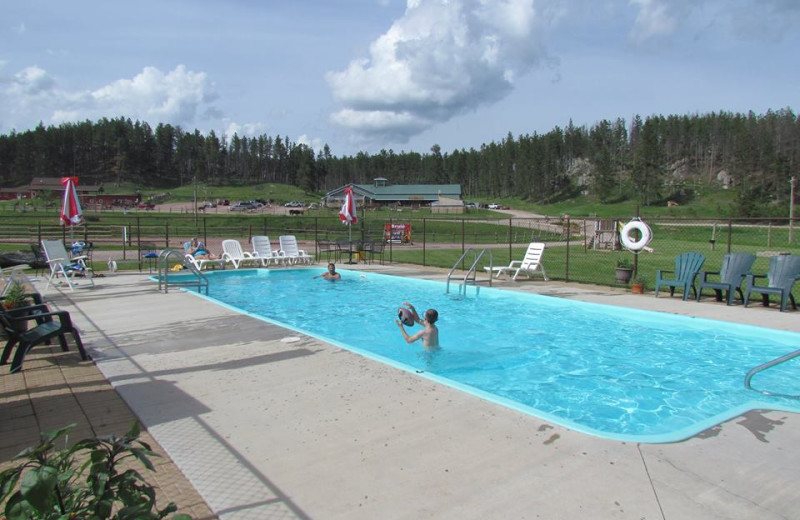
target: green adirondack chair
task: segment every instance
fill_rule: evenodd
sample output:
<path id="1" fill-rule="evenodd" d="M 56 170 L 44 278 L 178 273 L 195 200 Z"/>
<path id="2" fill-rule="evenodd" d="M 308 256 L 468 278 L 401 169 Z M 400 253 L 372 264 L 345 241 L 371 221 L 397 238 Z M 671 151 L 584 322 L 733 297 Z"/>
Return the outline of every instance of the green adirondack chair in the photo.
<path id="1" fill-rule="evenodd" d="M 746 287 L 744 297 L 744 306 L 747 307 L 751 293 L 761 293 L 763 306 L 769 306 L 769 295 L 778 295 L 780 299 L 780 311 L 784 313 L 790 300 L 793 308 L 798 309 L 792 291 L 793 285 L 800 277 L 800 255 L 779 255 L 771 258 L 768 275 L 747 275 L 746 280 Z M 767 278 L 767 286 L 756 286 L 755 281 L 760 278 Z"/>
<path id="2" fill-rule="evenodd" d="M 0 309 L 0 325 L 5 331 L 8 340 L 0 356 L 0 365 L 6 365 L 16 344 L 16 350 L 10 368 L 11 373 L 20 372 L 25 355 L 35 346 L 42 344 L 50 344 L 50 339 L 57 338 L 63 351 L 68 351 L 68 346 L 65 334 L 71 334 L 77 347 L 82 360 L 90 359 L 85 350 L 78 331 L 72 324 L 69 313 L 65 311 L 59 311 L 51 312 L 44 303 L 6 311 Z"/>
<path id="3" fill-rule="evenodd" d="M 657 270 L 656 274 L 655 291 L 655 296 L 658 297 L 659 292 L 661 285 L 669 287 L 670 292 L 670 296 L 674 296 L 675 287 L 683 289 L 683 300 L 687 301 L 690 287 L 697 294 L 695 286 L 695 279 L 706 258 L 701 253 L 689 252 L 677 256 L 675 260 L 675 267 L 674 271 L 668 270 Z M 670 279 L 666 279 L 662 276 L 668 273 L 674 273 L 674 278 Z"/>
<path id="4" fill-rule="evenodd" d="M 722 301 L 722 296 L 723 290 L 726 294 L 727 305 L 732 305 L 735 292 L 739 293 L 740 299 L 745 300 L 741 288 L 741 283 L 750 272 L 750 270 L 756 258 L 755 255 L 747 253 L 732 253 L 724 255 L 721 270 L 717 272 L 706 271 L 702 271 L 698 274 L 697 297 L 697 301 L 700 301 L 703 289 L 712 289 L 716 292 L 716 301 Z M 718 281 L 714 281 L 708 277 L 719 276 Z"/>

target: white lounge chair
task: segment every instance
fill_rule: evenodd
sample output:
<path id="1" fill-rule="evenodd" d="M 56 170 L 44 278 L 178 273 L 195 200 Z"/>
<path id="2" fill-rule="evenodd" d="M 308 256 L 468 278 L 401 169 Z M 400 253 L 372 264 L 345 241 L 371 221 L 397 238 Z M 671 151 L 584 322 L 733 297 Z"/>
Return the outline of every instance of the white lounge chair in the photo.
<path id="1" fill-rule="evenodd" d="M 185 260 L 184 264 L 191 264 L 199 270 L 204 270 L 210 267 L 216 267 L 223 268 L 226 260 L 220 259 L 211 259 L 207 258 L 201 259 L 196 258 L 190 254 L 186 253 L 185 256 Z"/>
<path id="2" fill-rule="evenodd" d="M 542 264 L 541 260 L 545 247 L 545 243 L 530 243 L 522 261 L 511 261 L 508 266 L 496 266 L 491 269 L 491 274 L 495 274 L 495 278 L 500 278 L 501 275 L 508 278 L 510 272 L 515 271 L 512 278 L 515 282 L 519 275 L 524 273 L 531 278 L 535 272 L 540 271 L 545 281 L 548 280 L 546 273 Z M 489 267 L 483 268 L 488 272 L 490 271 Z"/>
<path id="3" fill-rule="evenodd" d="M 27 264 L 21 264 L 19 265 L 11 266 L 7 268 L 0 268 L 0 297 L 4 296 L 14 282 L 25 283 L 30 281 L 23 271 L 32 268 Z"/>
<path id="4" fill-rule="evenodd" d="M 41 243 L 50 270 L 50 274 L 42 294 L 46 292 L 52 282 L 63 276 L 70 290 L 74 290 L 74 284 L 73 279 L 77 274 L 81 273 L 94 285 L 92 269 L 85 264 L 86 256 L 78 256 L 70 258 L 63 243 L 59 240 L 42 240 Z"/>
<path id="5" fill-rule="evenodd" d="M 267 236 L 253 236 L 251 240 L 253 248 L 252 256 L 256 258 L 260 259 L 262 266 L 266 267 L 273 263 L 278 266 L 283 262 L 285 258 L 279 250 L 272 249 L 269 237 Z"/>
<path id="6" fill-rule="evenodd" d="M 253 265 L 256 263 L 260 263 L 260 260 L 256 259 L 252 254 L 243 250 L 239 241 L 230 239 L 222 241 L 222 247 L 223 251 L 222 260 L 226 263 L 231 263 L 236 270 L 241 266 L 247 264 Z"/>
<path id="7" fill-rule="evenodd" d="M 295 264 L 298 263 L 310 264 L 313 260 L 313 256 L 309 255 L 303 250 L 299 249 L 296 238 L 294 235 L 279 236 L 280 250 L 281 254 L 291 263 Z"/>

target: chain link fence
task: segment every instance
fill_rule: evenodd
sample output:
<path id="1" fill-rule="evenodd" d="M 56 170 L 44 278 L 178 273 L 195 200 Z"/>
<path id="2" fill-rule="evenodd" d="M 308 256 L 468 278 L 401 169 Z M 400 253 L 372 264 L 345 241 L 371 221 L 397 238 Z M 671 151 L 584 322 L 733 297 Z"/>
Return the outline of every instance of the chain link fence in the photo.
<path id="1" fill-rule="evenodd" d="M 399 214 L 387 217 L 364 211 L 352 228 L 342 224 L 336 216 L 241 215 L 207 216 L 142 214 L 128 215 L 89 215 L 85 224 L 73 229 L 60 227 L 52 216 L 4 216 L 0 236 L 3 249 L 27 248 L 43 239 L 59 238 L 67 242 L 84 241 L 124 262 L 129 261 L 142 268 L 144 252 L 179 247 L 196 235 L 213 250 L 223 239 L 238 238 L 245 246 L 253 235 L 268 235 L 276 248 L 279 235 L 295 235 L 306 250 L 320 261 L 341 261 L 341 256 L 325 245 L 332 243 L 374 243 L 382 246 L 380 261 L 446 268 L 466 269 L 469 265 L 455 265 L 464 252 L 488 250 L 477 267 L 482 274 L 484 267 L 507 265 L 513 260 L 521 260 L 529 242 L 543 242 L 546 246 L 542 262 L 549 279 L 614 286 L 628 285 L 617 281 L 616 271 L 619 264 L 630 265 L 633 277 L 652 290 L 657 270 L 673 270 L 676 255 L 686 252 L 700 252 L 706 257 L 703 269 L 719 272 L 724 254 L 732 252 L 754 253 L 757 259 L 751 271 L 757 274 L 766 274 L 771 257 L 780 254 L 800 254 L 793 228 L 787 219 L 687 219 L 661 218 L 648 220 L 653 237 L 648 250 L 635 254 L 620 247 L 620 229 L 630 218 L 591 219 L 575 218 L 517 218 L 487 219 L 446 216 L 421 218 Z"/>

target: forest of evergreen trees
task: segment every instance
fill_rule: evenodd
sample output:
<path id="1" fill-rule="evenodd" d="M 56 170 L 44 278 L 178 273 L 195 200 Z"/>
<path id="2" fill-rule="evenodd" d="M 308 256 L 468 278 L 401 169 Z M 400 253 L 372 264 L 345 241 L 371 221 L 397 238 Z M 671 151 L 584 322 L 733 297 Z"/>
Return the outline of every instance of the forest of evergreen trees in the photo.
<path id="1" fill-rule="evenodd" d="M 635 196 L 645 205 L 659 202 L 699 185 L 717 182 L 721 171 L 739 191 L 740 197 L 754 203 L 787 200 L 789 182 L 800 164 L 800 119 L 789 108 L 763 114 L 715 113 L 702 115 L 634 117 L 631 122 L 602 120 L 590 128 L 571 124 L 542 134 L 512 136 L 474 148 L 443 153 L 437 144 L 427 153 L 382 151 L 372 155 L 361 152 L 354 156 L 334 157 L 327 145 L 318 151 L 280 136 L 219 137 L 212 131 L 207 135 L 162 123 L 153 129 L 149 124 L 124 118 L 61 124 L 0 136 L 0 180 L 5 188 L 26 185 L 34 177 L 77 175 L 83 184 L 132 183 L 143 188 L 170 188 L 190 183 L 194 179 L 212 185 L 240 185 L 269 182 L 293 184 L 311 192 L 326 191 L 350 182 L 367 183 L 379 175 L 395 183 L 461 183 L 465 196 L 519 197 L 535 201 L 556 201 L 584 191 L 605 202 Z"/>

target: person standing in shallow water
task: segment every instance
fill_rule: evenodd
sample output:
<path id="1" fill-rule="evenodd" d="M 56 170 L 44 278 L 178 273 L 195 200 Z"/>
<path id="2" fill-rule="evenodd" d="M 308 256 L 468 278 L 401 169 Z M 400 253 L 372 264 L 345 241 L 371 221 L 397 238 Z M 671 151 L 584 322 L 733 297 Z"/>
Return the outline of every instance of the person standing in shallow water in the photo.
<path id="1" fill-rule="evenodd" d="M 320 275 L 315 276 L 312 278 L 321 278 L 332 281 L 341 279 L 341 275 L 337 272 L 334 263 L 329 263 L 327 272 Z"/>
<path id="2" fill-rule="evenodd" d="M 401 331 L 404 338 L 409 344 L 422 338 L 424 347 L 428 350 L 439 349 L 439 333 L 438 328 L 435 324 L 438 319 L 438 312 L 434 309 L 427 309 L 424 314 L 424 319 L 421 319 L 414 306 L 408 302 L 402 303 L 408 308 L 414 321 L 425 328 L 412 336 L 409 335 L 401 321 L 395 318 L 395 321 Z"/>

